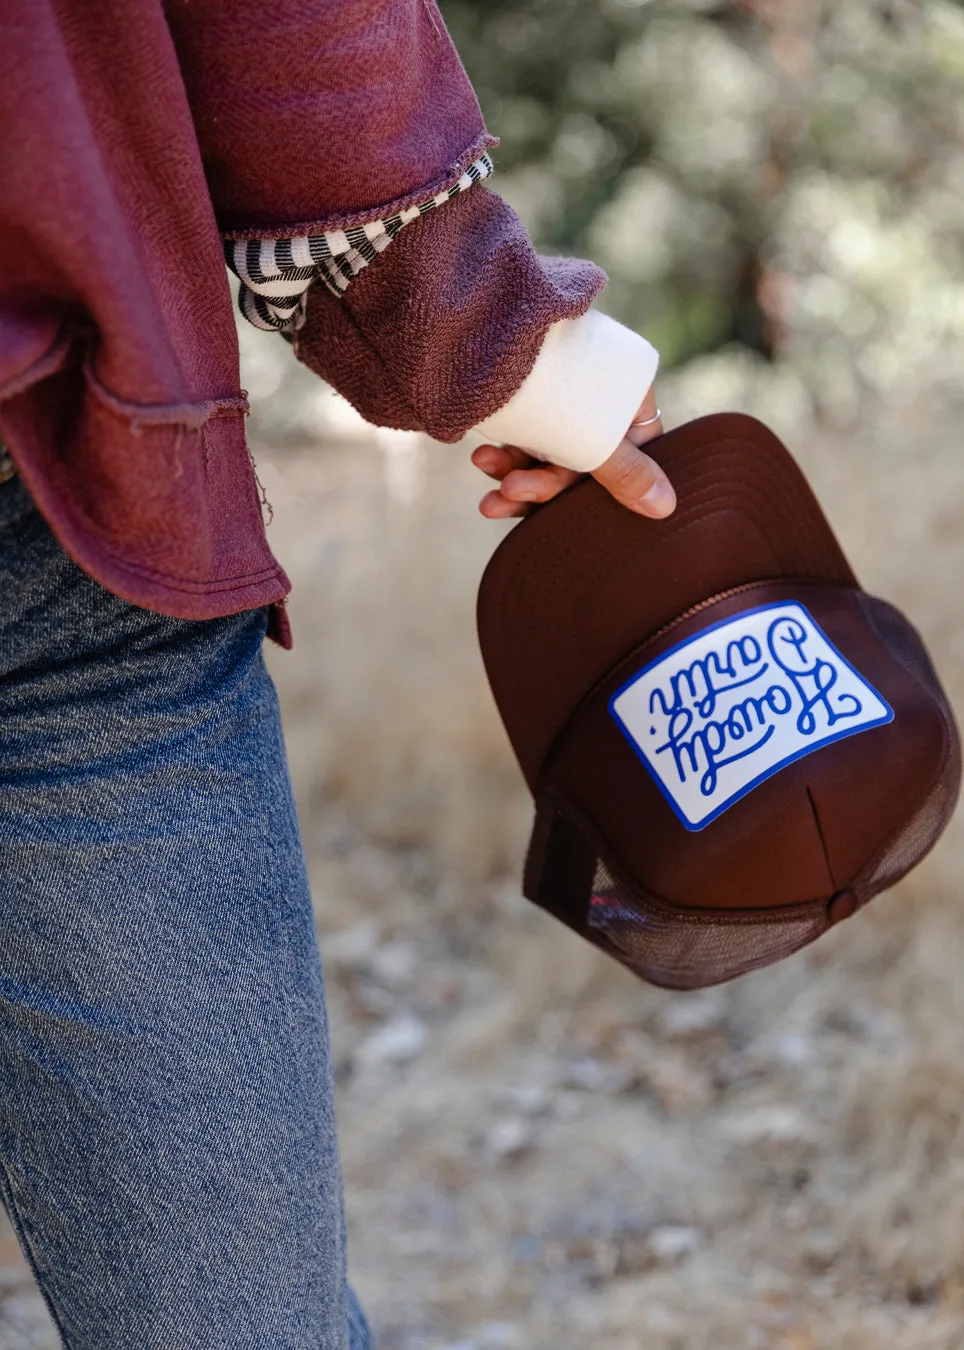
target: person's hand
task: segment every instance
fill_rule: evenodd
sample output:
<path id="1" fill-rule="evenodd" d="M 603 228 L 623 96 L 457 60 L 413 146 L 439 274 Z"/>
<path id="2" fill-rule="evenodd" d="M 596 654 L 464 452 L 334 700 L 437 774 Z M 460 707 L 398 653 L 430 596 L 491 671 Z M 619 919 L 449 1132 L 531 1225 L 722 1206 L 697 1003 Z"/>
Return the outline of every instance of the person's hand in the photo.
<path id="1" fill-rule="evenodd" d="M 533 505 L 548 501 L 583 476 L 575 471 L 537 460 L 517 447 L 485 444 L 477 448 L 471 456 L 473 464 L 501 485 L 498 489 L 487 492 L 480 502 L 479 509 L 484 516 L 495 519 L 525 515 Z M 675 493 L 664 472 L 654 460 L 638 448 L 662 434 L 662 421 L 656 420 L 645 426 L 630 426 L 617 449 L 592 475 L 618 501 L 635 512 L 653 518 L 662 518 L 672 513 L 676 504 Z M 644 421 L 657 416 L 656 392 L 650 388 L 633 421 Z"/>

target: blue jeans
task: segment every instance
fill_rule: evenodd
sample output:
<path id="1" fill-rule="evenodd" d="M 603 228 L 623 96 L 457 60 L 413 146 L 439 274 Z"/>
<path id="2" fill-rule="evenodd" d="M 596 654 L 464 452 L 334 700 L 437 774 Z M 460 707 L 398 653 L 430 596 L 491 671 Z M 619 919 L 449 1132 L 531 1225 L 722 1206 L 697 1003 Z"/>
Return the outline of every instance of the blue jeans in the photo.
<path id="1" fill-rule="evenodd" d="M 309 892 L 274 690 L 262 662 L 263 610 L 205 623 L 175 620 L 120 602 L 69 562 L 16 479 L 0 486 L 0 1180 L 7 1209 L 68 1350 L 365 1350 L 370 1334 L 346 1281 L 344 1223 L 322 976 Z"/>

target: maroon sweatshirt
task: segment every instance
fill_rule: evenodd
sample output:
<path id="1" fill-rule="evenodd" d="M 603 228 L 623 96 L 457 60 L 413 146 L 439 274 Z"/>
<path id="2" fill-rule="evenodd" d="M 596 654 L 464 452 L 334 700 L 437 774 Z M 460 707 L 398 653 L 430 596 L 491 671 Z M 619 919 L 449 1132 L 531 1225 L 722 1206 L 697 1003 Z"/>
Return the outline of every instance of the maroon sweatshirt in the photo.
<path id="1" fill-rule="evenodd" d="M 289 582 L 267 546 L 244 430 L 246 406 L 221 238 L 263 238 L 345 228 L 383 217 L 451 185 L 493 140 L 432 0 L 0 0 L 0 434 L 30 492 L 69 554 L 104 586 L 135 603 L 184 618 L 208 618 L 281 600 Z M 340 298 L 315 284 L 297 342 L 298 357 L 341 390 L 371 421 L 454 440 L 503 405 L 523 383 L 550 325 L 588 310 L 604 278 L 590 263 L 537 257 L 518 219 L 501 199 L 479 186 L 406 227 Z"/>

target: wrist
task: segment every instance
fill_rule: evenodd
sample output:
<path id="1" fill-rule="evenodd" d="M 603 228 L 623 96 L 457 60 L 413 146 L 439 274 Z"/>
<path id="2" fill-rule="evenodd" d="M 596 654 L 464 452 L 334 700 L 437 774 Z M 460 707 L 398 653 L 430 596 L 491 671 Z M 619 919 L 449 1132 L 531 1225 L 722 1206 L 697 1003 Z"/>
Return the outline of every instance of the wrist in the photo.
<path id="1" fill-rule="evenodd" d="M 508 402 L 472 430 L 488 439 L 518 446 L 534 456 L 581 473 L 593 472 L 618 448 L 654 379 L 660 358 L 654 348 L 642 336 L 593 308 L 578 318 L 558 322 L 549 328 L 534 366 L 521 387 Z"/>

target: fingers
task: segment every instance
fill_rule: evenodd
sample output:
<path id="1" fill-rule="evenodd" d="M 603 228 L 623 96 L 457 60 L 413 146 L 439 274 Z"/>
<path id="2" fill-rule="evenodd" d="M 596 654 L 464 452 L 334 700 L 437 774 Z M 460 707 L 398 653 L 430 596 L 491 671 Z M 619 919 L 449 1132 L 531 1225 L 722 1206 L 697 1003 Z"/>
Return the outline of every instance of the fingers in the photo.
<path id="1" fill-rule="evenodd" d="M 502 480 L 501 491 L 502 495 L 515 502 L 543 502 L 548 501 L 583 476 L 574 471 L 549 464 L 542 464 L 537 467 L 512 471 Z"/>
<path id="2" fill-rule="evenodd" d="M 631 425 L 617 450 L 593 475 L 618 502 L 638 513 L 658 520 L 670 515 L 676 507 L 675 493 L 667 477 L 656 461 L 639 448 L 661 436 L 664 430 L 658 416 L 655 389 L 651 386 L 633 420 L 647 425 Z"/>
<path id="3" fill-rule="evenodd" d="M 655 388 L 651 386 L 635 415 L 634 422 L 642 422 L 648 425 L 631 425 L 627 431 L 626 438 L 637 447 L 663 434 L 662 422 L 658 418 L 659 411 L 656 399 Z"/>
<path id="4" fill-rule="evenodd" d="M 531 456 L 519 448 L 511 445 L 499 446 L 486 444 L 479 447 L 471 454 L 472 463 L 493 479 L 500 481 L 512 470 L 524 468 L 534 462 Z"/>
<path id="5" fill-rule="evenodd" d="M 655 460 L 640 448 L 663 434 L 654 389 L 650 387 L 633 420 L 644 425 L 631 425 L 617 449 L 592 475 L 617 501 L 634 512 L 657 520 L 670 515 L 676 507 L 675 493 L 666 475 Z M 579 473 L 537 460 L 518 447 L 482 445 L 472 453 L 472 462 L 501 485 L 499 490 L 487 493 L 480 503 L 480 511 L 486 518 L 497 519 L 524 515 L 532 505 L 550 500 L 583 476 Z"/>
<path id="6" fill-rule="evenodd" d="M 676 507 L 676 496 L 668 479 L 657 463 L 625 437 L 614 453 L 592 476 L 621 504 L 642 515 L 657 519 L 669 516 Z"/>
<path id="7" fill-rule="evenodd" d="M 472 454 L 472 462 L 489 476 L 501 482 L 501 490 L 485 494 L 478 507 L 484 516 L 493 519 L 524 515 L 529 505 L 548 501 L 583 476 L 571 470 L 535 460 L 517 447 L 481 446 Z"/>
<path id="8" fill-rule="evenodd" d="M 512 502 L 505 498 L 500 491 L 491 491 L 482 498 L 479 505 L 479 509 L 482 515 L 490 519 L 501 519 L 526 515 L 530 507 L 523 503 Z"/>

